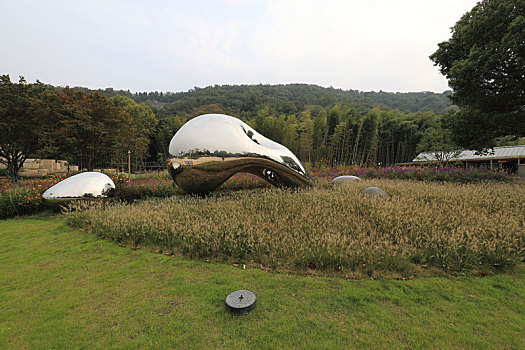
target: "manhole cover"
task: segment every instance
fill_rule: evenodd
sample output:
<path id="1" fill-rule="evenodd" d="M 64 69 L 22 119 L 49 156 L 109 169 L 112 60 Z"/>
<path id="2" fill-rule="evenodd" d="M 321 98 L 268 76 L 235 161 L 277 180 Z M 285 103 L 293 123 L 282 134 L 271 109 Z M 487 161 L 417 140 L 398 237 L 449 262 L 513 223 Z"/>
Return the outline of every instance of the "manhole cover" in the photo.
<path id="1" fill-rule="evenodd" d="M 231 293 L 226 297 L 225 302 L 227 310 L 231 313 L 235 315 L 242 315 L 247 313 L 251 311 L 255 308 L 256 304 L 256 296 L 253 292 L 246 290 L 238 290 Z"/>

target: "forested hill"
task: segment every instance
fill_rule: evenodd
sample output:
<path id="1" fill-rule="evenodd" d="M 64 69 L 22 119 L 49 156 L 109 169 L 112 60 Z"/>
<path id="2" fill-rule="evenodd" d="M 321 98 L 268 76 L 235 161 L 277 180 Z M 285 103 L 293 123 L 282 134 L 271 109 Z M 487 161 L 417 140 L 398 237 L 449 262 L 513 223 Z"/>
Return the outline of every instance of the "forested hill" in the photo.
<path id="1" fill-rule="evenodd" d="M 186 92 L 140 92 L 136 93 L 108 88 L 104 90 L 95 90 L 109 97 L 120 95 L 131 97 L 138 103 L 148 103 L 154 108 L 156 116 L 161 118 L 171 115 L 190 113 L 202 106 L 216 105 L 218 110 L 246 119 L 251 119 L 257 115 L 257 111 L 267 106 L 273 115 L 298 113 L 312 106 L 320 106 L 324 108 L 332 108 L 336 103 L 355 107 L 359 109 L 368 109 L 378 106 L 385 106 L 407 113 L 432 111 L 436 114 L 441 115 L 452 105 L 447 97 L 449 92 L 440 93 L 426 92 L 395 93 L 385 92 L 361 92 L 357 90 L 345 90 L 305 84 L 265 85 L 260 85 L 217 85 L 204 88 L 196 87 Z M 89 90 L 83 88 L 76 89 Z"/>

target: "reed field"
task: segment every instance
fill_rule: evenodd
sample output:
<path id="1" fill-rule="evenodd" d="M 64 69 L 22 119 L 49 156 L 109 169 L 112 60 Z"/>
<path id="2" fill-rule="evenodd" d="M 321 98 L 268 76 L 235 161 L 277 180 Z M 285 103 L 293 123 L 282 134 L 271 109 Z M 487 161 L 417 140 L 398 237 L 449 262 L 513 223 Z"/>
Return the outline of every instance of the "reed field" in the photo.
<path id="1" fill-rule="evenodd" d="M 384 276 L 410 278 L 415 275 L 474 273 L 482 275 L 511 268 L 525 259 L 525 187 L 522 182 L 465 184 L 378 179 L 374 179 L 333 186 L 325 179 L 318 179 L 313 190 L 287 191 L 269 188 L 256 188 L 238 191 L 220 191 L 205 198 L 177 195 L 164 199 L 146 200 L 134 204 L 116 203 L 96 206 L 83 210 L 71 210 L 66 213 L 68 224 L 81 227 L 99 237 L 166 254 L 237 263 L 284 271 L 295 271 L 313 274 L 340 274 L 347 277 Z M 370 186 L 380 187 L 389 194 L 389 198 L 373 198 L 362 196 L 362 190 Z"/>

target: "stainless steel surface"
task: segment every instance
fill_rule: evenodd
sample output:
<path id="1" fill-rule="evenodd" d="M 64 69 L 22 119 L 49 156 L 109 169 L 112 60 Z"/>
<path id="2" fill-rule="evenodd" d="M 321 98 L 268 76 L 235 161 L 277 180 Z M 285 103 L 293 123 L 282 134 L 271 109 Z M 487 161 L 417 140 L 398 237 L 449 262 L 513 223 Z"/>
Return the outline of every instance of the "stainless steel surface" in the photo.
<path id="1" fill-rule="evenodd" d="M 294 154 L 284 146 L 261 135 L 239 119 L 230 116 L 219 114 L 206 114 L 195 118 L 187 122 L 173 137 L 169 146 L 169 151 L 172 158 L 168 162 L 168 170 L 176 183 L 186 192 L 192 194 L 206 194 L 214 190 L 236 173 L 245 172 L 254 174 L 266 180 L 277 187 L 295 187 L 312 186 L 312 181 L 307 171 Z"/>
<path id="2" fill-rule="evenodd" d="M 339 184 L 353 182 L 362 180 L 359 177 L 351 175 L 343 175 L 335 178 L 330 182 L 333 184 Z"/>
<path id="3" fill-rule="evenodd" d="M 111 178 L 104 174 L 99 172 L 84 172 L 65 179 L 49 188 L 42 196 L 48 206 L 56 206 L 76 199 L 85 198 L 102 198 L 111 197 L 114 193 L 115 189 L 115 185 Z"/>

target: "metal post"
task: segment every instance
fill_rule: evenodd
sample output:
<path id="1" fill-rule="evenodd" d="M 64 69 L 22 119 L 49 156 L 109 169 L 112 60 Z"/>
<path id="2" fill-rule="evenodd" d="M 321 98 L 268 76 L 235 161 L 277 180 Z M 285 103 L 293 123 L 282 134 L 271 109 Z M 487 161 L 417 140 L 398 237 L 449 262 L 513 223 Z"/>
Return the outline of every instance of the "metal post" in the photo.
<path id="1" fill-rule="evenodd" d="M 128 176 L 130 182 L 131 180 L 131 152 L 132 151 L 128 150 Z"/>

